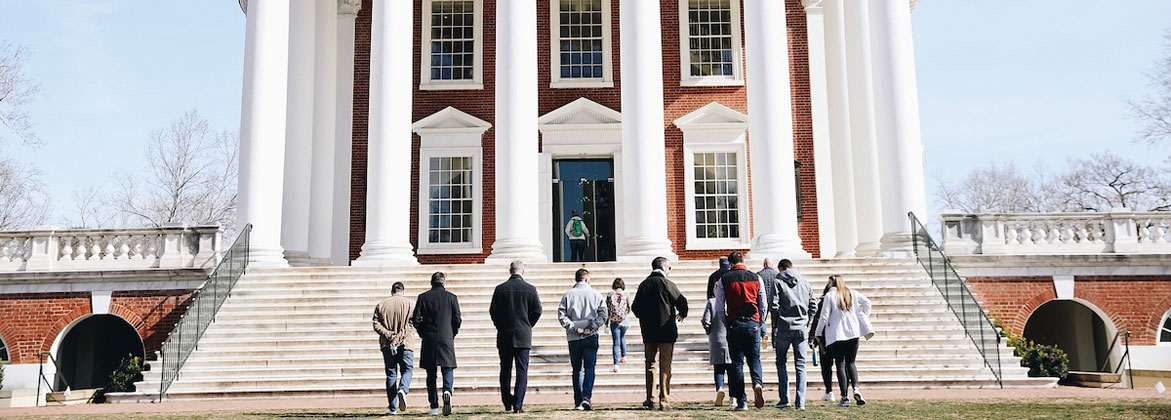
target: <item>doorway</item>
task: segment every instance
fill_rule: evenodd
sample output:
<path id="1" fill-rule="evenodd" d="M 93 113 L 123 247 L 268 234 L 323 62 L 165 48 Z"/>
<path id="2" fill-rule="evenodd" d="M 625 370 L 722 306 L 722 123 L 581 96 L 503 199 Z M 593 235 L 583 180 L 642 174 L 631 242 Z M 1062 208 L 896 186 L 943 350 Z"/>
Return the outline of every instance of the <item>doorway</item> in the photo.
<path id="1" fill-rule="evenodd" d="M 579 227 L 573 225 L 575 213 L 580 217 L 580 230 L 585 239 L 584 251 L 580 262 L 614 261 L 616 257 L 613 159 L 562 159 L 553 161 L 553 233 L 552 231 L 554 262 L 576 262 L 570 237 Z"/>
<path id="2" fill-rule="evenodd" d="M 137 331 L 126 321 L 114 315 L 102 314 L 86 318 L 68 330 L 59 348 L 57 356 L 60 366 L 57 383 L 53 388 L 57 391 L 63 391 L 66 383 L 60 379 L 64 375 L 72 389 L 92 389 L 106 386 L 111 374 L 125 358 L 132 357 L 142 358 L 144 354 L 143 343 Z"/>
<path id="3" fill-rule="evenodd" d="M 1112 360 L 1109 347 L 1116 328 L 1091 308 L 1081 302 L 1072 300 L 1052 300 L 1035 309 L 1026 322 L 1022 335 L 1039 344 L 1056 346 L 1068 355 L 1070 371 L 1098 372 L 1102 370 L 1102 365 L 1113 366 L 1106 361 Z"/>

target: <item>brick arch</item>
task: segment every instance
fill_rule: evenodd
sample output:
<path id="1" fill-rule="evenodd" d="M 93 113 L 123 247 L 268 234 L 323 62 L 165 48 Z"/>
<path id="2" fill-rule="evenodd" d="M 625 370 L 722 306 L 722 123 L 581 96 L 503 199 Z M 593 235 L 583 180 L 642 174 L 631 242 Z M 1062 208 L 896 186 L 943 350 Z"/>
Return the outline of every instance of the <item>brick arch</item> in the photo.
<path id="1" fill-rule="evenodd" d="M 1131 330 L 1131 320 L 1120 314 L 1119 308 L 1110 304 L 1111 300 L 1109 296 L 1103 295 L 1095 291 L 1084 288 L 1075 288 L 1074 297 L 1089 302 L 1095 306 L 1101 311 L 1106 314 L 1108 319 L 1112 322 L 1117 331 Z"/>
<path id="2" fill-rule="evenodd" d="M 1151 314 L 1148 320 L 1145 324 L 1147 328 L 1145 328 L 1147 335 L 1134 334 L 1131 341 L 1136 341 L 1136 344 L 1141 344 L 1154 345 L 1158 344 L 1159 334 L 1164 315 L 1171 311 L 1171 294 L 1154 306 L 1155 312 Z M 1139 340 L 1146 337 L 1150 337 L 1150 343 L 1143 343 Z"/>
<path id="3" fill-rule="evenodd" d="M 1035 311 L 1041 306 L 1051 301 L 1056 300 L 1055 293 L 1042 293 L 1035 296 L 1020 307 L 1018 312 L 1015 317 L 1011 330 L 1015 336 L 1023 336 L 1023 332 L 1028 320 Z"/>
<path id="4" fill-rule="evenodd" d="M 75 309 L 69 313 L 58 318 L 53 325 L 41 339 L 41 343 L 38 347 L 40 352 L 46 351 L 50 351 L 53 344 L 56 339 L 71 323 L 80 318 L 92 313 L 89 306 L 75 308 Z"/>
<path id="5" fill-rule="evenodd" d="M 147 328 L 145 321 L 136 313 L 128 307 L 115 303 L 111 302 L 109 306 L 109 314 L 117 316 L 121 318 L 128 323 L 131 327 L 135 329 L 139 336 L 141 341 L 145 335 L 145 331 Z"/>

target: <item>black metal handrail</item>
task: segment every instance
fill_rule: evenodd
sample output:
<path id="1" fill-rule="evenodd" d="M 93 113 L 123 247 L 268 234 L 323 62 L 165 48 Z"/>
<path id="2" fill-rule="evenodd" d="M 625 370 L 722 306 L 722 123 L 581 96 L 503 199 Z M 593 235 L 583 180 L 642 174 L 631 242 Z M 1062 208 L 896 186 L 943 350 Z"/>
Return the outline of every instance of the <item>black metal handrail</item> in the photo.
<path id="1" fill-rule="evenodd" d="M 1134 389 L 1133 378 L 1133 371 L 1131 365 L 1129 343 L 1130 331 L 1118 331 L 1114 337 L 1109 348 L 1105 353 L 1105 359 L 1101 365 L 1100 371 L 1118 374 L 1122 368 L 1124 360 L 1126 362 L 1129 388 Z M 1120 336 L 1123 340 L 1124 346 L 1123 356 L 1119 359 L 1118 364 L 1114 369 L 1108 369 L 1110 360 L 1110 354 L 1113 352 L 1114 348 L 1119 342 Z"/>
<path id="2" fill-rule="evenodd" d="M 160 384 L 158 401 L 162 402 L 168 389 L 177 377 L 180 369 L 194 350 L 203 334 L 213 321 L 219 309 L 230 295 L 237 281 L 244 273 L 248 265 L 251 224 L 244 226 L 234 243 L 225 253 L 215 269 L 210 273 L 203 285 L 192 294 L 184 313 L 169 334 L 160 351 Z"/>
<path id="3" fill-rule="evenodd" d="M 950 310 L 954 313 L 964 329 L 965 334 L 969 337 L 981 355 L 985 364 L 994 375 L 999 386 L 1003 389 L 1003 382 L 1000 352 L 1001 335 L 998 329 L 984 311 L 963 279 L 958 274 L 949 259 L 943 252 L 914 213 L 908 213 L 911 226 L 914 253 L 917 261 L 927 272 L 932 282 L 942 293 Z"/>
<path id="4" fill-rule="evenodd" d="M 50 393 L 54 392 L 54 385 L 50 383 L 44 373 L 44 364 L 46 355 L 55 368 L 54 370 L 56 379 L 60 379 L 65 385 L 68 390 L 71 386 L 60 366 L 53 356 L 51 352 L 43 351 L 38 354 L 40 363 L 37 393 L 37 400 L 34 405 L 39 406 L 42 398 L 41 389 L 42 382 L 47 386 Z"/>

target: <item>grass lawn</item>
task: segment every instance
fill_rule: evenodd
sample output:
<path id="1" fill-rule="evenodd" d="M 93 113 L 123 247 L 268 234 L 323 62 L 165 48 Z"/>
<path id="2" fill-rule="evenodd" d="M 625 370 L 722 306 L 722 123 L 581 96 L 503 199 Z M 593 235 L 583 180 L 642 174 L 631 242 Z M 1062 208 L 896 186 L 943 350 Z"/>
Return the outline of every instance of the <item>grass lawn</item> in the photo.
<path id="1" fill-rule="evenodd" d="M 957 419 L 1171 419 L 1171 403 L 1167 400 L 1124 400 L 1062 399 L 1049 401 L 876 401 L 861 407 L 839 408 L 822 403 L 812 404 L 805 413 L 768 407 L 744 412 L 734 412 L 696 404 L 683 404 L 668 412 L 637 410 L 630 406 L 612 407 L 600 407 L 596 411 L 585 413 L 549 406 L 536 406 L 523 415 L 506 415 L 494 408 L 482 407 L 458 407 L 451 419 L 513 418 L 520 419 L 694 419 Z M 383 412 L 370 409 L 354 409 L 331 411 L 285 411 L 178 413 L 160 413 L 11 417 L 15 419 L 125 420 L 282 419 L 306 420 L 321 419 L 369 419 L 382 417 Z M 405 417 L 428 417 L 417 408 L 412 408 Z"/>

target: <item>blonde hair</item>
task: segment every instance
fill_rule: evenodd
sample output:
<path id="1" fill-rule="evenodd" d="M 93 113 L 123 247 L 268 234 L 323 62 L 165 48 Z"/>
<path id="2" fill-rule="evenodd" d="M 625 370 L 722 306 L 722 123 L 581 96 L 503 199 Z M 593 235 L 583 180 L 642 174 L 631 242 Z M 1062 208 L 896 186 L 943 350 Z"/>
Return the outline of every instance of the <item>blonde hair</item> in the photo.
<path id="1" fill-rule="evenodd" d="M 845 283 L 843 277 L 840 275 L 832 275 L 830 278 L 831 284 L 836 288 L 838 300 L 837 305 L 843 311 L 849 311 L 852 309 L 854 301 L 851 291 Z"/>

